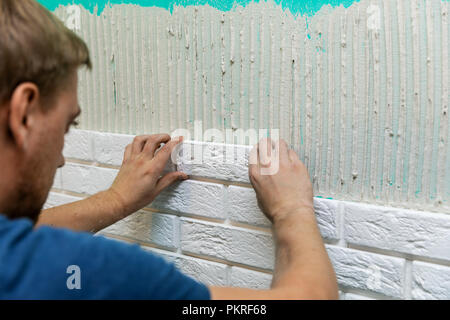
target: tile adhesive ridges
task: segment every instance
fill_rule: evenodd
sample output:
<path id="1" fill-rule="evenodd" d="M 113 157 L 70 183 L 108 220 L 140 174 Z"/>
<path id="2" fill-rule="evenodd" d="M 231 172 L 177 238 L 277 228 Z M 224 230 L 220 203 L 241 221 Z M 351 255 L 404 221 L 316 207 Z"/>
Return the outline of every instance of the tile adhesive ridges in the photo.
<path id="1" fill-rule="evenodd" d="M 203 129 L 280 129 L 280 134 L 298 153 L 307 166 L 314 183 L 316 195 L 340 199 L 406 206 L 448 212 L 450 203 L 449 80 L 450 40 L 449 1 L 439 0 L 385 0 L 375 1 L 363 0 L 348 6 L 324 6 L 312 15 L 293 14 L 290 9 L 274 2 L 248 3 L 225 10 L 208 5 L 173 6 L 169 9 L 128 4 L 115 4 L 93 12 L 81 6 L 77 33 L 85 39 L 91 51 L 94 67 L 92 72 L 81 71 L 79 91 L 80 104 L 83 110 L 80 129 L 132 134 L 170 132 L 178 128 L 187 128 L 193 132 L 195 120 L 203 121 Z M 71 6 L 59 6 L 54 12 L 65 21 L 75 12 Z"/>

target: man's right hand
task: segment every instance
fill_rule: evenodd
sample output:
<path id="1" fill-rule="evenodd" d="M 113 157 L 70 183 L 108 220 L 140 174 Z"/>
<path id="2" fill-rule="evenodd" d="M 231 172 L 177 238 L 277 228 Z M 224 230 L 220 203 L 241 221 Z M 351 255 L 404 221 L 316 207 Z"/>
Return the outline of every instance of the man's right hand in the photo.
<path id="1" fill-rule="evenodd" d="M 210 287 L 212 299 L 338 299 L 338 288 L 335 274 L 323 243 L 315 217 L 313 206 L 313 195 L 312 186 L 306 169 L 293 150 L 289 150 L 284 140 L 274 142 L 269 139 L 264 139 L 250 152 L 249 167 L 249 174 L 251 182 L 256 192 L 259 206 L 264 213 L 273 223 L 273 236 L 275 244 L 275 265 L 271 288 L 267 290 L 258 290 L 243 288 Z M 278 170 L 272 170 L 276 165 L 279 160 Z M 273 174 L 264 174 L 268 172 Z"/>
<path id="2" fill-rule="evenodd" d="M 260 208 L 269 219 L 274 223 L 285 218 L 288 215 L 294 214 L 300 211 L 305 212 L 305 210 L 313 213 L 313 193 L 312 186 L 307 169 L 293 150 L 289 148 L 284 140 L 274 141 L 268 138 L 262 140 L 250 151 L 249 177 L 257 195 L 258 203 Z M 273 174 L 264 174 L 264 169 L 276 163 L 278 160 L 279 166 L 278 171 Z"/>

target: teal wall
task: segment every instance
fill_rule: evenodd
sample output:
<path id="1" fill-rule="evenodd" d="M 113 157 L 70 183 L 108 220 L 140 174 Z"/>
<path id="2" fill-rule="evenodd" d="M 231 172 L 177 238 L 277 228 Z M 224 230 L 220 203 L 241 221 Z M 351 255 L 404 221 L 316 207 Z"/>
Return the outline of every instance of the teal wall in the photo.
<path id="1" fill-rule="evenodd" d="M 53 11 L 60 5 L 80 4 L 92 12 L 97 6 L 97 13 L 100 14 L 107 5 L 116 4 L 134 4 L 142 6 L 154 6 L 167 9 L 172 10 L 175 5 L 187 6 L 192 5 L 203 5 L 207 4 L 220 10 L 225 11 L 231 10 L 234 6 L 239 5 L 244 6 L 250 2 L 249 0 L 99 0 L 95 1 L 83 0 L 37 0 L 49 9 Z M 284 9 L 289 9 L 293 14 L 312 15 L 318 11 L 324 5 L 338 6 L 342 4 L 345 8 L 360 0 L 274 0 L 276 4 L 281 4 Z M 254 1 L 259 3 L 259 0 Z"/>

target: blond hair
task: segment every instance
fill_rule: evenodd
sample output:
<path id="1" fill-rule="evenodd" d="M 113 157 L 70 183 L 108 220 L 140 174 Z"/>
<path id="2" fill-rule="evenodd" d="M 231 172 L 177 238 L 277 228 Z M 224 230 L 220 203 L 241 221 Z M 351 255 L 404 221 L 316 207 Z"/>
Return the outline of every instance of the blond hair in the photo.
<path id="1" fill-rule="evenodd" d="M 84 41 L 68 28 L 54 15 L 34 0 L 0 0 L 0 104 L 7 102 L 18 85 L 24 82 L 31 82 L 37 85 L 43 97 L 50 97 L 65 84 L 66 80 L 71 72 L 79 67 L 84 65 L 91 69 L 91 62 L 88 48 Z"/>

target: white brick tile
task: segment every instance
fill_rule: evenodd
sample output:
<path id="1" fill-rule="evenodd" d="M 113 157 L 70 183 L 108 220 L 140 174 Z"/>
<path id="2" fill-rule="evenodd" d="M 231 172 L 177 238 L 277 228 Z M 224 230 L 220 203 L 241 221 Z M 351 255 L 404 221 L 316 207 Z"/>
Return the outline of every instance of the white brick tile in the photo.
<path id="1" fill-rule="evenodd" d="M 226 272 L 227 266 L 223 264 L 185 256 L 179 256 L 175 258 L 175 263 L 178 268 L 184 273 L 194 278 L 199 281 L 208 285 L 225 286 L 227 277 Z"/>
<path id="2" fill-rule="evenodd" d="M 274 247 L 272 238 L 270 234 L 263 232 L 227 226 L 190 219 L 181 218 L 181 247 L 183 251 L 214 257 L 234 262 L 267 269 L 273 269 L 274 263 Z"/>
<path id="3" fill-rule="evenodd" d="M 221 219 L 226 219 L 226 213 L 224 207 L 224 198 L 225 186 L 218 184 L 192 180 L 187 180 L 185 181 L 176 183 L 165 190 L 157 197 L 151 205 L 152 208 L 196 215 Z"/>
<path id="4" fill-rule="evenodd" d="M 65 151 L 64 156 L 70 158 L 93 161 L 103 164 L 117 166 L 121 166 L 126 146 L 132 142 L 135 136 L 131 135 L 120 134 L 81 130 L 72 130 L 66 137 Z M 164 172 L 175 171 L 175 165 L 169 160 Z"/>
<path id="5" fill-rule="evenodd" d="M 227 197 L 228 216 L 231 220 L 258 226 L 270 227 L 271 223 L 265 216 L 258 207 L 255 189 L 236 186 L 229 186 Z M 317 221 L 322 236 L 326 239 L 334 240 L 339 238 L 338 225 L 339 225 L 338 212 L 338 202 L 333 200 L 314 198 L 314 204 Z"/>
<path id="6" fill-rule="evenodd" d="M 91 138 L 92 134 L 90 131 L 83 130 L 71 129 L 65 137 L 65 143 L 63 153 L 64 157 L 71 158 L 88 161 L 92 161 L 94 159 L 93 154 L 92 142 Z"/>
<path id="7" fill-rule="evenodd" d="M 345 214 L 345 239 L 349 243 L 377 248 L 432 258 L 444 259 L 450 261 L 450 215 L 434 213 L 429 213 L 406 210 L 354 203 L 344 202 Z"/>
<path id="8" fill-rule="evenodd" d="M 428 300 L 432 299 L 445 300 L 450 300 L 450 267 L 415 261 L 414 260 L 412 270 L 413 274 L 412 295 L 412 299 L 424 299 Z"/>
<path id="9" fill-rule="evenodd" d="M 334 200 L 331 200 L 319 198 L 314 198 L 314 207 L 318 226 L 322 236 L 325 239 L 331 240 L 335 240 L 339 239 L 339 223 L 338 202 Z"/>
<path id="10" fill-rule="evenodd" d="M 252 147 L 244 146 L 230 145 L 214 143 L 209 143 L 185 141 L 180 148 L 177 159 L 177 169 L 190 175 L 223 180 L 249 183 L 248 170 L 248 154 Z"/>
<path id="11" fill-rule="evenodd" d="M 168 261 L 174 263 L 181 272 L 207 285 L 223 286 L 227 286 L 227 265 L 202 259 L 165 251 L 163 250 L 151 248 L 144 248 L 164 257 Z"/>
<path id="12" fill-rule="evenodd" d="M 169 248 L 174 249 L 178 246 L 178 241 L 179 237 L 178 232 L 178 219 L 176 216 L 157 213 L 152 213 L 143 211 L 139 211 L 102 230 L 101 233 L 106 233 L 125 237 L 142 242 L 150 243 Z"/>
<path id="13" fill-rule="evenodd" d="M 104 164 L 119 166 L 122 164 L 123 157 L 126 146 L 132 142 L 134 138 L 132 135 L 116 134 L 95 132 L 91 132 L 93 142 L 94 150 L 94 159 L 98 162 Z"/>
<path id="14" fill-rule="evenodd" d="M 227 196 L 227 206 L 228 216 L 231 220 L 258 226 L 263 226 L 268 227 L 272 224 L 270 222 L 261 211 L 258 206 L 256 196 L 255 189 L 236 186 L 229 186 Z"/>
<path id="15" fill-rule="evenodd" d="M 80 197 L 75 197 L 70 195 L 62 194 L 63 193 L 50 192 L 46 202 L 44 205 L 44 209 L 62 205 L 80 200 L 84 199 Z"/>
<path id="16" fill-rule="evenodd" d="M 327 250 L 335 270 L 338 280 L 339 285 L 349 288 L 353 288 L 370 291 L 393 297 L 403 298 L 403 279 L 404 259 L 392 257 L 345 248 L 334 246 L 327 246 Z"/>
<path id="17" fill-rule="evenodd" d="M 62 169 L 62 188 L 69 191 L 87 194 L 94 194 L 100 191 L 105 190 L 110 187 L 117 174 L 118 170 L 114 169 L 96 167 L 73 163 L 67 163 Z"/>
<path id="18" fill-rule="evenodd" d="M 271 285 L 272 278 L 271 274 L 264 273 L 239 267 L 232 266 L 230 274 L 230 286 L 237 287 L 257 289 L 269 289 Z"/>

